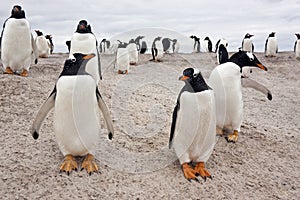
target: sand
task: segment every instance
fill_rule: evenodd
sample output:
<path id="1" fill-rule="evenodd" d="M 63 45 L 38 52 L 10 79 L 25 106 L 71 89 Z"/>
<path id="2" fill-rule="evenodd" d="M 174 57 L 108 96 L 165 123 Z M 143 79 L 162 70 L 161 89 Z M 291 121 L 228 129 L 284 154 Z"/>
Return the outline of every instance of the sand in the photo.
<path id="1" fill-rule="evenodd" d="M 218 137 L 213 154 L 206 164 L 214 179 L 205 181 L 201 179 L 199 183 L 185 180 L 173 150 L 167 149 L 173 108 L 179 91 L 183 84 L 178 78 L 184 68 L 194 66 L 199 68 L 206 79 L 216 64 L 214 54 L 201 53 L 197 54 L 166 54 L 160 63 L 149 62 L 150 55 L 141 55 L 139 64 L 131 68 L 129 75 L 118 75 L 113 67 L 114 57 L 110 55 L 102 55 L 103 80 L 99 84 L 100 91 L 111 112 L 115 128 L 115 135 L 112 141 L 107 140 L 107 131 L 103 125 L 95 157 L 101 171 L 90 176 L 84 171 L 72 172 L 69 176 L 58 171 L 63 157 L 58 147 L 52 126 L 53 112 L 48 116 L 43 125 L 38 140 L 34 140 L 30 133 L 31 124 L 38 110 L 52 90 L 66 58 L 67 54 L 53 54 L 48 58 L 40 59 L 38 65 L 32 65 L 28 78 L 16 76 L 0 74 L 0 125 L 1 129 L 0 140 L 0 199 L 300 199 L 300 139 L 299 135 L 300 107 L 299 97 L 300 91 L 300 61 L 295 59 L 293 52 L 281 52 L 274 58 L 265 58 L 261 52 L 256 54 L 260 61 L 269 68 L 268 72 L 255 70 L 251 76 L 256 80 L 264 84 L 272 91 L 273 100 L 269 102 L 264 95 L 252 89 L 243 89 L 244 103 L 244 118 L 238 143 L 227 143 L 224 137 Z M 77 158 L 80 163 L 84 158 Z"/>

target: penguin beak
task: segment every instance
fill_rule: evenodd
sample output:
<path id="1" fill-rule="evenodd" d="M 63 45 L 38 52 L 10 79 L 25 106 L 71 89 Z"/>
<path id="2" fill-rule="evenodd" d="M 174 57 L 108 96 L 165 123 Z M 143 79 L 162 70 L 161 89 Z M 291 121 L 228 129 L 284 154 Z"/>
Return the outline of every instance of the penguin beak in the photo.
<path id="1" fill-rule="evenodd" d="M 87 60 L 92 58 L 95 57 L 95 54 L 90 54 L 85 56 L 84 55 L 83 60 Z"/>
<path id="2" fill-rule="evenodd" d="M 182 75 L 184 76 L 180 76 L 179 79 L 179 80 L 184 81 L 190 78 L 191 77 L 186 76 Z"/>
<path id="3" fill-rule="evenodd" d="M 267 71 L 267 69 L 264 65 L 260 63 L 256 63 L 256 66 L 265 71 Z"/>

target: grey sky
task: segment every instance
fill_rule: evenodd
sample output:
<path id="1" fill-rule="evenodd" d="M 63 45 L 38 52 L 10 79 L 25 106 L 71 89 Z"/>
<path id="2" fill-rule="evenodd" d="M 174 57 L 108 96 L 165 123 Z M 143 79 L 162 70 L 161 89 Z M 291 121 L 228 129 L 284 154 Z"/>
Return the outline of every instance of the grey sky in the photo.
<path id="1" fill-rule="evenodd" d="M 93 30 L 99 41 L 103 38 L 109 38 L 124 32 L 132 30 L 153 27 L 160 27 L 177 32 L 187 37 L 193 34 L 199 36 L 202 42 L 205 36 L 209 36 L 214 45 L 219 38 L 226 38 L 229 42 L 229 50 L 234 51 L 239 47 L 244 36 L 247 32 L 254 34 L 253 40 L 256 51 L 263 51 L 265 40 L 269 33 L 273 31 L 277 32 L 280 51 L 289 51 L 293 50 L 294 42 L 296 38 L 294 34 L 300 31 L 300 0 L 263 0 L 241 1 L 233 0 L 225 1 L 211 0 L 207 1 L 191 0 L 169 0 L 165 1 L 161 0 L 116 0 L 102 1 L 92 0 L 88 1 L 78 0 L 53 0 L 49 1 L 43 0 L 28 0 L 24 1 L 2 1 L 0 9 L 0 23 L 3 24 L 5 20 L 9 16 L 13 5 L 18 4 L 22 6 L 31 25 L 32 30 L 39 29 L 45 33 L 53 35 L 56 52 L 66 52 L 65 41 L 69 39 L 75 30 L 79 20 L 86 19 L 91 25 Z"/>

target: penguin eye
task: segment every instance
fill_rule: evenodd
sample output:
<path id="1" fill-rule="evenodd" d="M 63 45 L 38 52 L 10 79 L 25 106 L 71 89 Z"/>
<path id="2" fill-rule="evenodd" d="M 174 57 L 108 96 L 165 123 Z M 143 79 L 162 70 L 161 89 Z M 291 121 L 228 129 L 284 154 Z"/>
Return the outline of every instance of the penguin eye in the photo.
<path id="1" fill-rule="evenodd" d="M 74 58 L 71 59 L 72 62 L 76 62 L 76 59 Z"/>

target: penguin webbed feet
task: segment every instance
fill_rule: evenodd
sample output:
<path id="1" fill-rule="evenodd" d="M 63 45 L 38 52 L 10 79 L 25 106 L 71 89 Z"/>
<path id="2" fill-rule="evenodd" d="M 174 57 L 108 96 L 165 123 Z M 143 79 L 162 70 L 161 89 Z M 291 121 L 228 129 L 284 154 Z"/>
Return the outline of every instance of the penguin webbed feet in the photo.
<path id="1" fill-rule="evenodd" d="M 13 70 L 9 67 L 5 67 L 7 68 L 5 69 L 4 74 L 14 74 Z"/>
<path id="2" fill-rule="evenodd" d="M 90 176 L 92 173 L 93 172 L 98 172 L 98 167 L 95 161 L 95 159 L 93 155 L 91 154 L 87 154 L 81 166 L 81 172 L 84 169 L 86 169 L 87 172 Z"/>
<path id="3" fill-rule="evenodd" d="M 78 166 L 76 161 L 74 157 L 72 155 L 68 154 L 69 155 L 66 155 L 64 160 L 60 167 L 60 172 L 66 172 L 68 176 L 71 173 L 72 171 L 73 170 L 77 171 L 78 170 Z"/>
<path id="4" fill-rule="evenodd" d="M 199 179 L 196 177 L 201 176 L 206 182 L 207 178 L 213 179 L 209 172 L 205 169 L 204 164 L 205 163 L 201 162 L 196 164 L 195 168 L 194 168 L 189 164 L 191 163 L 186 163 L 182 164 L 182 168 L 183 172 L 185 178 L 190 182 L 193 180 L 197 182 L 199 182 Z"/>
<path id="5" fill-rule="evenodd" d="M 196 164 L 195 169 L 195 170 L 199 176 L 200 175 L 206 182 L 207 177 L 208 178 L 212 179 L 212 177 L 208 170 L 205 168 L 204 162 L 200 162 Z"/>
<path id="6" fill-rule="evenodd" d="M 232 134 L 228 134 L 226 137 L 227 142 L 231 142 L 236 143 L 238 140 L 238 131 L 236 130 L 234 130 Z"/>

